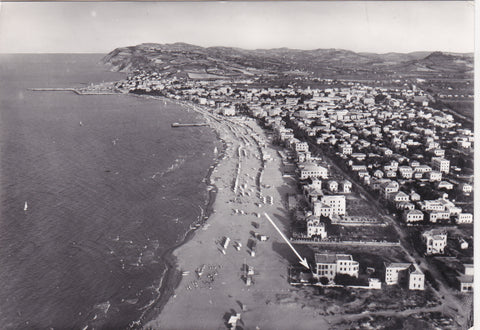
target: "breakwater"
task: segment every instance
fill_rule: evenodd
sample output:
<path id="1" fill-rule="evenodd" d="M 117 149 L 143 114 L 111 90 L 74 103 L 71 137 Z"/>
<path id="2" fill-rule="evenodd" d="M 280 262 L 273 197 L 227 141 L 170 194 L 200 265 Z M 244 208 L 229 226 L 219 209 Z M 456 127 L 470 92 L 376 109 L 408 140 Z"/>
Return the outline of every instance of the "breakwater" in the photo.
<path id="1" fill-rule="evenodd" d="M 208 126 L 208 123 L 184 123 L 186 124 L 176 123 L 176 122 L 171 124 L 171 127 L 191 127 L 204 126 Z"/>
<path id="2" fill-rule="evenodd" d="M 118 94 L 120 93 L 110 90 L 87 90 L 75 88 L 65 88 L 61 87 L 63 88 L 30 88 L 27 90 L 34 91 L 64 91 L 73 92 L 79 95 L 107 95 Z"/>

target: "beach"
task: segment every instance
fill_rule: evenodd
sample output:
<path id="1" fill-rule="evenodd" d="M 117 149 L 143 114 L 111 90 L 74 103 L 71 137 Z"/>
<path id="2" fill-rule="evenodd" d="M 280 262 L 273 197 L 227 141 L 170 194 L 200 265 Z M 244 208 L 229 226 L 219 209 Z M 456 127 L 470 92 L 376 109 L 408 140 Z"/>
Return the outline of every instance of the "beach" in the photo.
<path id="1" fill-rule="evenodd" d="M 228 317 L 240 313 L 239 327 L 253 329 L 293 329 L 302 321 L 302 328 L 324 328 L 328 326 L 315 311 L 305 307 L 296 297 L 296 289 L 290 286 L 287 280 L 289 265 L 300 261 L 265 216 L 264 212 L 268 214 L 285 234 L 289 218 L 285 206 L 287 194 L 295 192 L 294 180 L 282 176 L 281 159 L 277 153 L 278 147 L 272 145 L 264 131 L 255 121 L 248 119 L 218 117 L 195 105 L 193 109 L 202 113 L 226 145 L 223 156 L 212 173 L 210 181 L 217 191 L 212 213 L 208 219 L 195 233 L 192 238 L 173 252 L 179 270 L 183 275 L 173 294 L 158 316 L 146 324 L 144 328 L 161 329 L 223 329 L 228 327 Z M 260 240 L 260 235 L 264 235 L 264 241 Z M 247 283 L 247 277 L 251 278 L 251 283 Z"/>

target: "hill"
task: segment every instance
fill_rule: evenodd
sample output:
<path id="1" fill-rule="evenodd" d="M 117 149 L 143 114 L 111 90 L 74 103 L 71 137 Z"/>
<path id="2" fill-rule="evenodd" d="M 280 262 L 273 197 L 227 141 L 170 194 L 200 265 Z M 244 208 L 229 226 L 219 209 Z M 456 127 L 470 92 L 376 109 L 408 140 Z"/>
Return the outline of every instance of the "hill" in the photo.
<path id="1" fill-rule="evenodd" d="M 228 47 L 202 47 L 183 43 L 165 44 L 147 43 L 134 46 L 118 48 L 109 53 L 103 60 L 112 70 L 128 72 L 141 69 L 146 70 L 153 70 L 167 74 L 189 75 L 191 77 L 244 77 L 261 74 L 288 74 L 292 72 L 305 72 L 311 74 L 321 75 L 326 78 L 359 77 L 365 78 L 386 77 L 404 77 L 409 76 L 419 78 L 441 76 L 445 78 L 452 78 L 461 79 L 473 77 L 473 54 L 467 54 L 436 52 L 390 53 L 383 54 L 367 53 L 361 53 L 340 49 L 326 49 L 304 50 L 283 48 L 250 50 Z"/>

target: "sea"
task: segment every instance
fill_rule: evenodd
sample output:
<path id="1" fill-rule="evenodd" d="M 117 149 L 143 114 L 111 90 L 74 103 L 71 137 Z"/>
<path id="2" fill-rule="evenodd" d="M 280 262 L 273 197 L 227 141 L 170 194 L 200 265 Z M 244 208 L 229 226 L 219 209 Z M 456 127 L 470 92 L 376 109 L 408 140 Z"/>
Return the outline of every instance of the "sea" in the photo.
<path id="1" fill-rule="evenodd" d="M 124 73 L 110 72 L 101 62 L 102 54 L 1 54 L 0 59 L 0 329 L 123 329 L 138 327 L 166 292 L 162 282 L 166 269 L 165 255 L 170 253 L 173 247 L 182 243 L 193 224 L 204 219 L 209 197 L 207 176 L 218 156 L 214 150 L 223 148 L 211 127 L 172 128 L 170 123 L 203 121 L 198 114 L 173 102 L 128 95 L 80 95 L 66 91 L 33 91 L 28 88 L 49 87 L 81 87 L 87 84 L 118 80 L 125 77 Z"/>

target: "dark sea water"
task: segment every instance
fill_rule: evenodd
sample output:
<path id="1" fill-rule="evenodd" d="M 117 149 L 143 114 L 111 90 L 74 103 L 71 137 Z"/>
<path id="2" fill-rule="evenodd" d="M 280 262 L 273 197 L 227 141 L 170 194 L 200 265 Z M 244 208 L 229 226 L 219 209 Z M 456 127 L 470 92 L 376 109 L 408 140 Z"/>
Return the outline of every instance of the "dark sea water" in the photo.
<path id="1" fill-rule="evenodd" d="M 28 87 L 75 87 L 91 82 L 111 81 L 122 78 L 123 74 L 107 72 L 100 63 L 101 55 L 0 55 L 0 329 L 35 329 L 52 327 L 56 329 L 109 328 L 126 328 L 148 310 L 150 304 L 158 298 L 161 279 L 165 269 L 161 256 L 164 251 L 181 241 L 192 223 L 202 216 L 207 196 L 205 177 L 215 160 L 214 147 L 220 144 L 209 127 L 171 128 L 171 122 L 199 121 L 198 115 L 171 103 L 125 95 L 77 95 L 71 92 L 45 92 L 27 91 Z M 25 201 L 29 208 L 24 211 Z"/>

